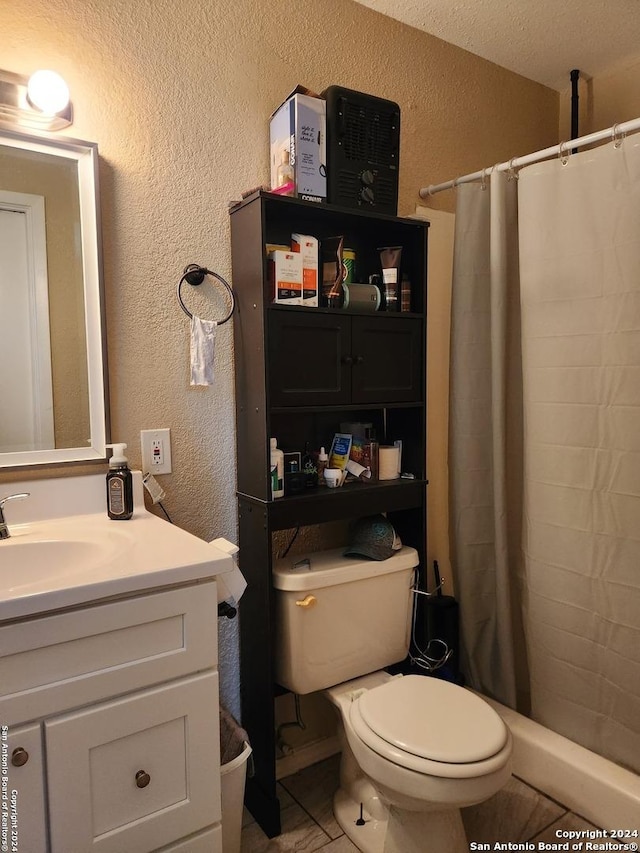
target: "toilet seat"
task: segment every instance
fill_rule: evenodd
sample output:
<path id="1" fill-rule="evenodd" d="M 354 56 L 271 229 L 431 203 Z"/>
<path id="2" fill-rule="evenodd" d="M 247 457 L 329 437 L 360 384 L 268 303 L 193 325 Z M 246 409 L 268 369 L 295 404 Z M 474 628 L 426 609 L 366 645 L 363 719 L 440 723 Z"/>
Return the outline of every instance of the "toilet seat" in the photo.
<path id="1" fill-rule="evenodd" d="M 410 675 L 393 679 L 361 694 L 352 702 L 349 711 L 349 719 L 355 733 L 363 742 L 382 757 L 402 766 L 424 774 L 454 778 L 467 778 L 492 773 L 508 760 L 510 739 L 508 729 L 500 717 L 487 703 L 471 692 L 442 680 L 416 675 Z"/>

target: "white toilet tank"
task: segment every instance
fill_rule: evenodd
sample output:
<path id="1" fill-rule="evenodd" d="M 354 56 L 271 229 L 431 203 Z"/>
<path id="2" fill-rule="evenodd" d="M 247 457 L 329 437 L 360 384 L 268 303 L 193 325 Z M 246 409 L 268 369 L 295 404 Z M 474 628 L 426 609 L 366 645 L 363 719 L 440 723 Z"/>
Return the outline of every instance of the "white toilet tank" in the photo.
<path id="1" fill-rule="evenodd" d="M 276 680 L 284 687 L 298 694 L 314 692 L 403 660 L 409 648 L 411 626 L 413 574 L 419 560 L 415 548 L 403 547 L 391 557 L 381 561 L 343 556 L 343 548 L 311 553 L 276 561 L 273 570 L 273 583 L 276 590 L 276 635 L 275 656 Z"/>

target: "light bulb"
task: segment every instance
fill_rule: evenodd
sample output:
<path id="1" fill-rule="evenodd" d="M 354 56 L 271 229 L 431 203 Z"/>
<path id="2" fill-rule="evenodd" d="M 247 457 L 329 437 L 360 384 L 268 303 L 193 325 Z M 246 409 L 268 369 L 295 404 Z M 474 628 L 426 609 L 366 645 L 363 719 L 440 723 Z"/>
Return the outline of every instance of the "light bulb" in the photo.
<path id="1" fill-rule="evenodd" d="M 53 116 L 65 109 L 69 102 L 70 96 L 69 89 L 63 78 L 54 71 L 46 70 L 39 70 L 30 77 L 27 88 L 27 93 L 29 102 L 47 116 Z"/>

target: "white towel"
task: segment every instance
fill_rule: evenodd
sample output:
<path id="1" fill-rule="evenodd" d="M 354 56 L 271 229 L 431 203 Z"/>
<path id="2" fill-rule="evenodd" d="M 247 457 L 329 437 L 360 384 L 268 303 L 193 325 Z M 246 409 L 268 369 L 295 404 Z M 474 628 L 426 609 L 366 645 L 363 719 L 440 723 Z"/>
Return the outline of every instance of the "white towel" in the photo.
<path id="1" fill-rule="evenodd" d="M 191 320 L 191 338 L 190 345 L 191 367 L 191 385 L 212 385 L 214 380 L 214 356 L 217 321 L 204 320 L 194 315 Z"/>

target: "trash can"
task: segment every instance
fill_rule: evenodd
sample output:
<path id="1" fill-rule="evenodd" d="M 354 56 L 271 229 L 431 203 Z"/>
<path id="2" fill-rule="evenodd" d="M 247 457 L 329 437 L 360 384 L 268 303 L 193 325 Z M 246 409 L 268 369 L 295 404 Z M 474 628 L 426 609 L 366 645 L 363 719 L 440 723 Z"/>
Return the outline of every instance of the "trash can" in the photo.
<path id="1" fill-rule="evenodd" d="M 246 731 L 239 725 L 227 709 L 221 706 L 220 711 L 221 783 L 222 831 L 223 853 L 240 853 L 244 794 L 245 783 L 247 771 L 247 764 L 252 752 Z"/>

